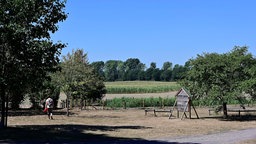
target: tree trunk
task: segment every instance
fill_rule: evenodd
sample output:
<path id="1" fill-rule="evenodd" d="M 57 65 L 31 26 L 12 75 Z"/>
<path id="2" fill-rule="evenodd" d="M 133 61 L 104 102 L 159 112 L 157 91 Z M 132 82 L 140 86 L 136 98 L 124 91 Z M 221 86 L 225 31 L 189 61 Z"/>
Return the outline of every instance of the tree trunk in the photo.
<path id="1" fill-rule="evenodd" d="M 66 103 L 67 112 L 66 115 L 69 116 L 69 112 L 70 104 L 70 94 L 71 96 L 70 92 L 67 92 L 66 95 L 67 96 Z"/>
<path id="2" fill-rule="evenodd" d="M 4 113 L 6 113 L 6 109 L 5 105 L 6 101 L 5 96 L 5 90 L 4 86 L 1 86 L 1 94 L 0 92 L 1 96 L 1 117 L 0 128 L 4 128 L 7 127 L 5 120 L 8 120 L 6 119 L 5 118 L 6 114 Z"/>
<path id="3" fill-rule="evenodd" d="M 0 128 L 4 128 L 5 122 L 5 103 L 4 96 L 1 95 L 1 115 Z"/>
<path id="4" fill-rule="evenodd" d="M 227 113 L 227 102 L 223 102 L 223 117 L 226 118 L 227 118 L 228 114 Z"/>

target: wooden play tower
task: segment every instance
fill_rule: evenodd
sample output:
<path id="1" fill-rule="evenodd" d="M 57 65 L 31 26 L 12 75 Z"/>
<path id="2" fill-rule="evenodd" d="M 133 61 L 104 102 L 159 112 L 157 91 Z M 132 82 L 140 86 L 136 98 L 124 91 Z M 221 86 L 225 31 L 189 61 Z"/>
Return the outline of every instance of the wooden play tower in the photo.
<path id="1" fill-rule="evenodd" d="M 185 115 L 185 117 L 191 119 L 191 109 L 192 107 L 194 111 L 198 119 L 199 119 L 199 117 L 194 106 L 193 105 L 192 100 L 192 96 L 188 90 L 184 88 L 181 88 L 177 93 L 175 96 L 176 98 L 175 102 L 173 106 L 173 110 L 171 112 L 169 116 L 169 120 L 170 119 L 172 115 L 175 108 L 177 109 L 177 116 L 179 119 L 179 114 L 181 111 L 182 115 L 181 119 L 183 119 Z M 190 114 L 189 115 L 188 117 L 186 113 Z"/>

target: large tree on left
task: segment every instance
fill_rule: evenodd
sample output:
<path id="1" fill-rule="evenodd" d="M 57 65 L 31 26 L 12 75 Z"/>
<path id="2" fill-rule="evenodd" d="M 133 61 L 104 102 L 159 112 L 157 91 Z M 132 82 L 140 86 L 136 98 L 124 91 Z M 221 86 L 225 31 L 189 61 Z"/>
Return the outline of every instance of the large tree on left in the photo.
<path id="1" fill-rule="evenodd" d="M 30 89 L 35 89 L 40 86 L 43 81 L 47 78 L 47 73 L 58 70 L 59 57 L 61 50 L 65 45 L 61 43 L 54 43 L 51 39 L 51 34 L 55 33 L 58 29 L 57 23 L 66 19 L 67 15 L 65 12 L 65 0 L 1 0 L 0 3 L 0 76 L 0 95 L 1 117 L 0 127 L 7 127 L 8 102 L 9 96 L 18 96 L 16 90 L 20 93 L 25 93 Z"/>

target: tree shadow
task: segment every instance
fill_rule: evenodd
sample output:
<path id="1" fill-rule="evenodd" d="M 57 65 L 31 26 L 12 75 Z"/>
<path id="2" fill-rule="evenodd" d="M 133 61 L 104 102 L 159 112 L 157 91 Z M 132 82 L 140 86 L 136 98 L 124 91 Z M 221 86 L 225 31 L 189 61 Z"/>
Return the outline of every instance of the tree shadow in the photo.
<path id="1" fill-rule="evenodd" d="M 226 117 L 220 115 L 212 116 L 200 117 L 200 119 L 217 119 L 221 121 L 241 121 L 239 122 L 247 121 L 247 122 L 251 121 L 255 121 L 256 119 L 256 115 L 250 114 L 246 114 L 244 115 L 239 115 L 241 116 L 237 115 L 229 115 Z"/>
<path id="2" fill-rule="evenodd" d="M 43 109 L 37 109 L 25 108 L 21 108 L 23 109 L 13 110 L 9 110 L 8 112 L 8 116 L 28 116 L 39 115 L 43 115 L 47 114 L 43 112 Z M 54 109 L 53 111 L 54 115 L 66 115 L 66 111 L 62 109 Z M 69 112 L 70 115 L 72 115 L 75 113 Z"/>
<path id="3" fill-rule="evenodd" d="M 239 115 L 241 116 L 237 115 L 230 115 L 226 118 L 224 120 L 224 118 L 221 120 L 226 121 L 237 121 L 244 122 L 255 121 L 256 119 L 256 115 L 248 114 L 244 114 L 246 115 Z"/>
<path id="4" fill-rule="evenodd" d="M 105 144 L 110 144 L 114 143 L 116 144 L 120 143 L 125 144 L 175 144 L 182 144 L 177 142 L 169 142 L 154 140 L 139 139 L 120 137 L 113 137 L 103 134 L 92 134 L 87 131 L 115 131 L 121 129 L 147 129 L 151 127 L 131 126 L 109 126 L 87 125 L 22 125 L 24 126 L 9 127 L 5 129 L 0 129 L 0 143 L 83 143 L 98 144 L 96 143 Z"/>

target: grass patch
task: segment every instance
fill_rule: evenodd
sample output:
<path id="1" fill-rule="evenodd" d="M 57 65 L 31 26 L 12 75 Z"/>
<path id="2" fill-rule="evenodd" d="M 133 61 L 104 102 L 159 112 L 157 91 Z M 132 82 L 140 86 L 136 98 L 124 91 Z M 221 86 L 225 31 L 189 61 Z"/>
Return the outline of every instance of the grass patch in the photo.
<path id="1" fill-rule="evenodd" d="M 176 99 L 175 97 L 167 98 L 158 97 L 142 98 L 135 98 L 123 97 L 121 98 L 117 98 L 109 99 L 104 101 L 104 105 L 105 107 L 116 108 L 136 108 L 153 107 L 158 107 L 173 106 Z M 209 101 L 203 100 L 193 100 L 193 104 L 194 106 L 205 107 L 211 106 Z M 229 105 L 234 105 L 241 104 L 237 101 L 233 100 L 228 102 Z M 219 104 L 215 104 L 218 105 L 222 105 L 220 102 Z M 250 104 L 254 104 L 256 103 L 252 103 Z M 246 105 L 248 104 L 247 102 Z"/>
<path id="2" fill-rule="evenodd" d="M 181 87 L 180 85 L 175 82 L 165 82 L 147 81 L 118 81 L 116 82 L 105 82 L 106 90 L 107 88 L 107 93 L 112 94 L 117 94 L 128 93 L 126 94 L 135 93 L 158 93 L 172 91 L 176 91 L 180 89 Z"/>

